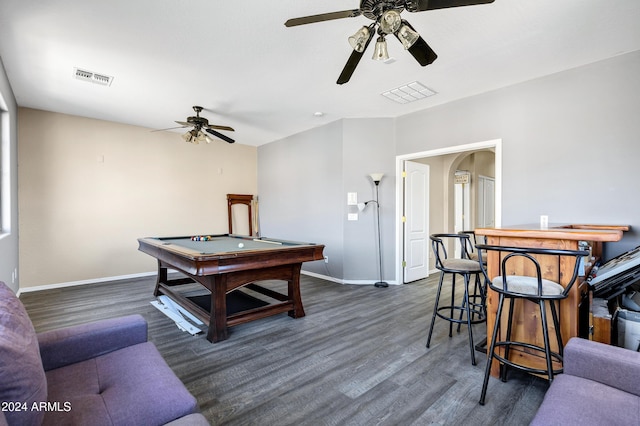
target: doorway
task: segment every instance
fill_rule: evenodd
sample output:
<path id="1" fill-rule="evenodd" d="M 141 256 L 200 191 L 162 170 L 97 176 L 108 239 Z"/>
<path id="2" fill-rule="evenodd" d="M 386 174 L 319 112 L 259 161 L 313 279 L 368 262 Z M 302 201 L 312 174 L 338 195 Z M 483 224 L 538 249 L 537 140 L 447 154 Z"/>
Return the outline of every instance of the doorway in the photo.
<path id="1" fill-rule="evenodd" d="M 448 156 L 457 153 L 459 158 L 463 158 L 465 153 L 471 154 L 478 151 L 491 150 L 494 154 L 495 175 L 490 181 L 482 180 L 491 189 L 487 196 L 474 195 L 475 201 L 466 199 L 467 206 L 472 205 L 478 209 L 482 206 L 485 215 L 482 220 L 488 220 L 487 214 L 493 214 L 493 226 L 500 226 L 501 222 L 502 157 L 502 143 L 501 139 L 487 141 L 438 149 L 403 155 L 396 157 L 396 170 L 397 176 L 403 176 L 406 163 L 424 160 L 426 162 L 434 157 Z M 406 278 L 405 268 L 407 264 L 405 246 L 407 240 L 405 222 L 405 205 L 410 194 L 406 193 L 404 179 L 398 179 L 396 191 L 396 217 L 404 219 L 396 221 L 396 282 L 403 283 L 409 282 Z M 453 210 L 454 194 L 452 191 L 450 197 L 446 195 L 444 200 L 439 200 L 435 197 L 430 197 L 428 201 L 428 211 L 432 212 L 443 208 L 441 203 L 447 203 Z M 445 219 L 440 229 L 434 229 L 433 233 L 445 229 L 453 229 L 454 224 Z M 425 250 L 430 253 L 430 244 L 426 243 Z M 476 218 L 479 218 L 480 212 L 476 211 Z"/>

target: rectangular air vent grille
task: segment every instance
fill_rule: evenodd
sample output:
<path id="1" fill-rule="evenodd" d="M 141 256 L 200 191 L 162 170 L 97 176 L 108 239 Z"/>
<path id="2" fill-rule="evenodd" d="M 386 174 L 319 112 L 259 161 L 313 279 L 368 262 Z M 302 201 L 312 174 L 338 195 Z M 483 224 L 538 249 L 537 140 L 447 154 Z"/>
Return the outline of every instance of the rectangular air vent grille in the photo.
<path id="1" fill-rule="evenodd" d="M 416 81 L 385 92 L 380 95 L 401 104 L 412 102 L 432 96 L 438 93 L 423 85 L 422 83 Z"/>
<path id="2" fill-rule="evenodd" d="M 104 74 L 101 74 L 86 70 L 87 69 L 74 68 L 74 74 L 75 78 L 84 81 L 86 81 L 106 86 L 110 86 L 113 80 L 113 76 L 108 76 Z"/>

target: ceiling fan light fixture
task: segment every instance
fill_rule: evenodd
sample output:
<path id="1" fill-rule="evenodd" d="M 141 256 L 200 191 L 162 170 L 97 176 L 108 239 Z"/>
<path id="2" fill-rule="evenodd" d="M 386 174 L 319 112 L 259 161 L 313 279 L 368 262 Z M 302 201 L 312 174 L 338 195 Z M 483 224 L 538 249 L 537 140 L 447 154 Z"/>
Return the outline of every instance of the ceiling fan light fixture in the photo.
<path id="1" fill-rule="evenodd" d="M 356 33 L 348 38 L 348 42 L 355 51 L 359 52 L 363 52 L 366 46 L 368 40 L 370 36 L 370 32 L 368 27 L 364 26 L 359 29 Z"/>
<path id="2" fill-rule="evenodd" d="M 406 50 L 412 47 L 415 43 L 421 36 L 415 31 L 408 25 L 408 24 L 404 23 L 399 29 L 397 33 L 397 37 L 401 42 L 405 49 Z"/>
<path id="3" fill-rule="evenodd" d="M 381 35 L 376 42 L 375 48 L 372 59 L 384 61 L 389 59 L 388 51 L 387 46 L 385 39 L 383 35 Z"/>
<path id="4" fill-rule="evenodd" d="M 199 143 L 198 136 L 198 131 L 194 129 L 185 133 L 182 137 L 185 141 L 185 142 L 190 143 L 198 144 Z"/>
<path id="5" fill-rule="evenodd" d="M 386 34 L 391 34 L 396 33 L 402 24 L 402 20 L 399 12 L 395 10 L 386 10 L 382 15 L 379 21 L 380 31 Z"/>
<path id="6" fill-rule="evenodd" d="M 205 133 L 201 131 L 198 131 L 196 139 L 196 143 L 205 142 L 208 144 L 212 142 L 213 140 Z"/>

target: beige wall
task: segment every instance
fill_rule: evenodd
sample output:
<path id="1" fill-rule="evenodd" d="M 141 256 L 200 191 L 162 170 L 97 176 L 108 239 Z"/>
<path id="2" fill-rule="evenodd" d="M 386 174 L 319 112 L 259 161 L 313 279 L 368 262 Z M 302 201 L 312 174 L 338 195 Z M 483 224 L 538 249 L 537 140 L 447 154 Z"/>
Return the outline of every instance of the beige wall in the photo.
<path id="1" fill-rule="evenodd" d="M 123 276 L 155 271 L 155 260 L 137 250 L 137 238 L 147 236 L 169 236 L 228 232 L 226 193 L 257 194 L 257 151 L 255 147 L 216 141 L 210 144 L 193 145 L 183 142 L 178 133 L 154 132 L 144 128 L 24 108 L 20 108 L 18 118 L 18 157 L 20 257 L 21 288 Z"/>

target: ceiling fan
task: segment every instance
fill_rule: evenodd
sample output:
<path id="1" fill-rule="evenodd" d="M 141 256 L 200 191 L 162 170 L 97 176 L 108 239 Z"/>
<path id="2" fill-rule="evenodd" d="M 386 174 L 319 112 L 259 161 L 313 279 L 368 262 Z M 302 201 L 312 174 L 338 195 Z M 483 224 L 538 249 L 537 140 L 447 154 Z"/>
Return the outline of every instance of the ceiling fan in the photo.
<path id="1" fill-rule="evenodd" d="M 364 26 L 348 39 L 353 51 L 337 81 L 337 84 L 343 84 L 349 81 L 363 54 L 376 32 L 376 26 L 378 35 L 374 52 L 373 59 L 384 60 L 389 58 L 387 51 L 385 36 L 393 34 L 422 66 L 430 65 L 438 56 L 407 21 L 401 18 L 401 13 L 404 9 L 411 13 L 440 9 L 491 3 L 495 0 L 361 0 L 359 9 L 346 10 L 290 19 L 285 22 L 285 26 L 289 27 L 337 19 L 357 17 L 362 15 L 374 21 L 371 25 Z"/>
<path id="2" fill-rule="evenodd" d="M 168 130 L 180 128 L 194 127 L 182 136 L 185 142 L 197 144 L 201 142 L 209 143 L 213 141 L 203 130 L 212 135 L 229 143 L 234 143 L 235 140 L 215 130 L 235 131 L 234 129 L 227 126 L 215 125 L 209 124 L 207 119 L 199 115 L 204 108 L 200 106 L 193 106 L 193 110 L 196 112 L 196 116 L 192 116 L 188 117 L 186 122 L 182 121 L 175 121 L 182 126 L 162 130 Z"/>

